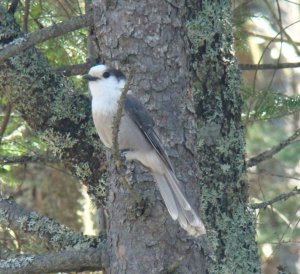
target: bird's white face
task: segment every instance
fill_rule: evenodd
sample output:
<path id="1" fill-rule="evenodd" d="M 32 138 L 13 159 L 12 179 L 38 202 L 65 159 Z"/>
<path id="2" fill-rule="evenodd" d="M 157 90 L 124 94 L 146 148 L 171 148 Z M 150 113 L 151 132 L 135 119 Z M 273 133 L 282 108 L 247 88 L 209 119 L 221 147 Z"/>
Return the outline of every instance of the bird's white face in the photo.
<path id="1" fill-rule="evenodd" d="M 120 71 L 105 65 L 99 65 L 92 67 L 89 71 L 88 75 L 84 76 L 85 79 L 89 81 L 89 86 L 93 99 L 107 97 L 115 97 L 115 96 L 119 97 L 123 88 L 124 88 L 126 78 L 125 78 L 124 74 Z"/>

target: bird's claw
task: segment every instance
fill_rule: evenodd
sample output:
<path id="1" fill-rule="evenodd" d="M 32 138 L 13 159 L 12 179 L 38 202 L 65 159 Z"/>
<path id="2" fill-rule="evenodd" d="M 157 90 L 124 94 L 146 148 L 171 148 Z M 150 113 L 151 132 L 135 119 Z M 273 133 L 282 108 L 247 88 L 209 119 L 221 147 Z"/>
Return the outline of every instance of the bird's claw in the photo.
<path id="1" fill-rule="evenodd" d="M 150 214 L 151 207 L 150 202 L 148 199 L 148 198 L 143 197 L 140 201 L 135 204 L 135 213 L 136 217 L 139 217 L 143 215 L 144 217 L 148 217 Z"/>
<path id="2" fill-rule="evenodd" d="M 124 149 L 120 151 L 120 157 L 122 162 L 125 162 L 126 160 L 126 155 L 129 150 L 130 152 L 130 149 Z"/>

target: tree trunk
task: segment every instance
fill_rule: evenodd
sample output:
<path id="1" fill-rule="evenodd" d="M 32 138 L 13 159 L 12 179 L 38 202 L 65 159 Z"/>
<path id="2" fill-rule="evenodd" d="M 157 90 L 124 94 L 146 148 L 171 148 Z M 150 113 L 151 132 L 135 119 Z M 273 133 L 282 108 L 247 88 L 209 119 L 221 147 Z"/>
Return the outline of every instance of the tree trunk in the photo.
<path id="1" fill-rule="evenodd" d="M 202 209 L 206 212 L 209 235 L 216 257 L 216 263 L 211 262 L 209 268 L 211 273 L 259 273 L 253 214 L 247 208 L 248 193 L 245 178 L 244 149 L 244 134 L 241 119 L 241 100 L 239 92 L 239 75 L 236 62 L 232 55 L 232 27 L 230 23 L 230 1 L 215 1 L 212 9 L 210 1 L 171 4 L 166 1 L 129 1 L 93 2 L 95 26 L 95 45 L 101 45 L 99 54 L 102 60 L 126 68 L 133 66 L 136 71 L 131 89 L 145 104 L 155 118 L 158 130 L 161 135 L 176 168 L 176 173 L 185 186 L 188 197 L 197 205 L 200 190 Z M 140 167 L 133 167 L 138 183 L 134 183 L 136 189 L 150 200 L 151 208 L 149 216 L 136 219 L 128 209 L 134 206 L 129 194 L 125 193 L 120 186 L 116 185 L 117 176 L 112 170 L 108 208 L 110 219 L 108 233 L 112 248 L 110 273 L 140 273 L 144 272 L 159 273 L 172 269 L 178 273 L 205 273 L 206 266 L 200 251 L 189 241 L 184 240 L 184 233 L 169 217 L 153 184 L 153 179 L 140 172 Z M 196 147 L 196 128 L 192 87 L 193 82 L 196 95 L 198 117 L 203 124 L 198 141 L 198 157 Z M 200 181 L 199 170 L 194 164 L 197 157 L 202 176 Z M 195 78 L 191 79 L 190 67 L 194 68 Z M 195 11 L 201 12 L 198 18 Z"/>
<path id="2" fill-rule="evenodd" d="M 189 62 L 187 56 L 188 46 L 186 38 L 185 21 L 187 10 L 183 3 L 176 7 L 165 1 L 132 1 L 104 2 L 94 1 L 93 5 L 95 25 L 95 45 L 99 44 L 101 59 L 122 69 L 135 68 L 135 74 L 131 88 L 136 96 L 140 98 L 155 119 L 158 131 L 175 166 L 176 174 L 185 185 L 188 195 L 195 207 L 200 202 L 195 200 L 199 195 L 197 166 L 195 162 L 195 149 L 196 135 L 195 116 L 191 91 L 189 71 Z M 135 217 L 134 202 L 130 195 L 123 190 L 122 186 L 117 184 L 117 177 L 112 166 L 111 171 L 108 203 L 109 221 L 108 238 L 111 242 L 111 259 L 109 273 L 168 273 L 174 271 L 178 273 L 205 273 L 206 268 L 202 251 L 191 240 L 187 240 L 186 233 L 170 217 L 155 184 L 149 174 L 138 165 L 128 167 L 134 170 L 134 186 L 148 202 L 149 212 L 147 216 Z"/>

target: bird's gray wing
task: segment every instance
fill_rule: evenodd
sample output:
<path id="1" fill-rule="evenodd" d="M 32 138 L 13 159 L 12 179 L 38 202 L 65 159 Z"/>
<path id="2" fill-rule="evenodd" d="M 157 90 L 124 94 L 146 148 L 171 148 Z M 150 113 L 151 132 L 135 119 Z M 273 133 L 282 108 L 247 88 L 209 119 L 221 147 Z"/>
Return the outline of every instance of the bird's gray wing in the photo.
<path id="1" fill-rule="evenodd" d="M 138 127 L 146 138 L 156 151 L 160 157 L 165 163 L 172 171 L 174 170 L 170 161 L 164 149 L 163 148 L 160 140 L 153 128 L 154 126 L 154 121 L 140 101 L 131 95 L 127 93 L 124 106 L 125 111 Z"/>

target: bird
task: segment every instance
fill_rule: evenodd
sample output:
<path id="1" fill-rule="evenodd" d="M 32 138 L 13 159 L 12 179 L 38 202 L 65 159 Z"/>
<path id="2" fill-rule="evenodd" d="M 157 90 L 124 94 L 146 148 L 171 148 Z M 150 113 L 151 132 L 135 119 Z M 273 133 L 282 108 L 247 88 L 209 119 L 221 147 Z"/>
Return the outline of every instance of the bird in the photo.
<path id="1" fill-rule="evenodd" d="M 123 113 L 119 127 L 118 142 L 119 148 L 126 161 L 130 161 L 135 160 L 139 162 L 149 170 L 155 180 L 163 200 L 172 219 L 177 220 L 182 228 L 188 232 L 188 234 L 197 237 L 207 233 L 202 221 L 190 204 L 184 192 L 182 183 L 177 178 L 172 164 L 154 127 L 155 125 L 154 121 L 142 103 L 131 93 L 127 93 L 124 102 Z M 113 121 L 118 108 L 118 102 L 126 83 L 126 77 L 123 72 L 111 66 L 100 64 L 90 68 L 89 72 L 82 77 L 88 81 L 89 90 L 92 96 L 92 116 L 96 130 L 103 144 L 110 150 L 113 145 Z"/>

